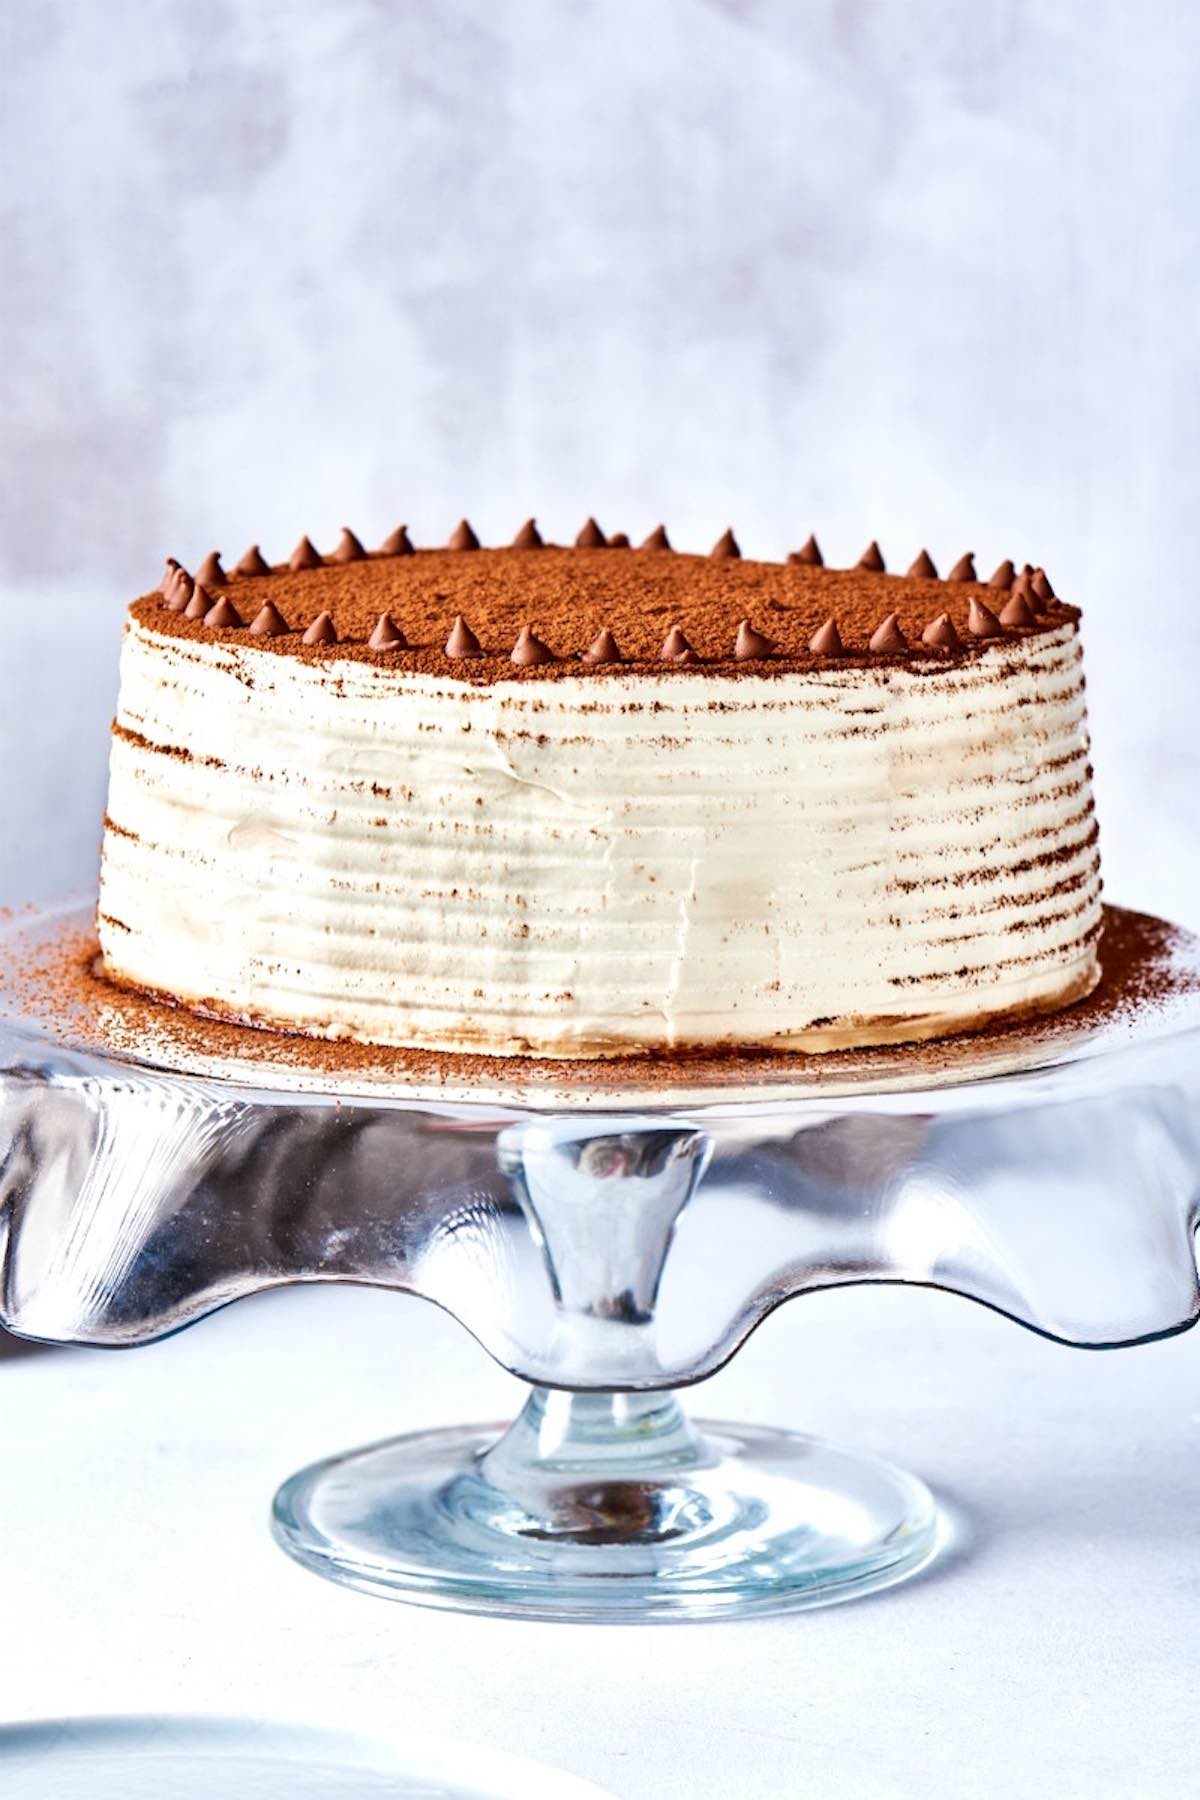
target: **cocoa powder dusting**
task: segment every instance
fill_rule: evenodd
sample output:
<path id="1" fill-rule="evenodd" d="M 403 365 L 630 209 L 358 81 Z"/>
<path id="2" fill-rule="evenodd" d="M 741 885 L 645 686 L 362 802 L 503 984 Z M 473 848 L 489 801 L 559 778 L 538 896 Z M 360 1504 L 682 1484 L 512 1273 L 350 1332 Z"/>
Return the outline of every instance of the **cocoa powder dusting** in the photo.
<path id="1" fill-rule="evenodd" d="M 984 584 L 797 563 L 779 564 L 644 550 L 614 555 L 609 548 L 546 548 L 475 550 L 426 550 L 298 569 L 280 566 L 253 578 L 235 571 L 228 596 L 250 618 L 269 600 L 294 628 L 287 635 L 255 637 L 253 652 L 322 662 L 345 658 L 481 682 L 519 679 L 543 681 L 589 670 L 604 680 L 631 664 L 755 677 L 790 668 L 821 666 L 824 659 L 808 647 L 821 626 L 833 617 L 846 655 L 870 663 L 936 667 L 981 653 L 985 643 L 969 636 L 969 611 L 991 591 Z M 248 649 L 247 634 L 222 630 L 170 611 L 156 592 L 133 603 L 133 617 L 155 631 L 205 642 L 226 639 Z M 1044 633 L 1079 617 L 1076 610 L 1055 600 L 1028 626 L 1005 632 L 1012 639 Z M 448 660 L 444 646 L 459 614 L 483 647 L 470 662 Z M 555 662 L 513 665 L 512 646 L 526 625 L 553 652 Z M 735 655 L 741 621 L 771 638 L 775 652 L 747 664 Z M 659 654 L 668 631 L 676 625 L 696 653 L 696 662 L 664 664 Z M 327 611 L 337 632 L 337 647 L 303 644 L 303 630 Z M 921 649 L 922 632 L 944 614 L 955 629 L 950 649 Z M 622 663 L 583 660 L 585 651 L 607 629 L 621 646 Z M 384 612 L 390 616 L 407 645 L 381 651 L 368 642 Z M 909 653 L 894 639 L 874 653 L 867 648 L 880 623 L 894 613 Z"/>

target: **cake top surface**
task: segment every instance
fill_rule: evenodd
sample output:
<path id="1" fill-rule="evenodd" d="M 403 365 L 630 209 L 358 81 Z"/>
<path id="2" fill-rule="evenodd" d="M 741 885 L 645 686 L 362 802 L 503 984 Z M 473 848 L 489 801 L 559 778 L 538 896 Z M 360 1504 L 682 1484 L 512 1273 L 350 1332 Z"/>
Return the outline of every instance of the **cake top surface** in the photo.
<path id="1" fill-rule="evenodd" d="M 782 564 L 744 559 L 729 532 L 706 557 L 670 549 L 662 529 L 640 548 L 605 539 L 590 520 L 572 548 L 542 544 L 531 520 L 511 547 L 484 549 L 464 520 L 446 549 L 413 549 L 402 526 L 379 551 L 366 551 L 349 530 L 324 558 L 304 538 L 287 564 L 268 565 L 255 546 L 227 573 L 215 551 L 192 573 L 169 561 L 160 590 L 133 603 L 133 617 L 154 630 L 204 641 L 226 640 L 319 662 L 348 657 L 396 668 L 478 681 L 626 670 L 762 674 L 829 664 L 938 663 L 966 658 L 995 642 L 1055 628 L 1078 613 L 1058 600 L 1043 570 L 1006 564 L 981 581 L 967 555 L 941 580 L 924 550 L 904 575 L 888 573 L 874 544 L 850 570 L 825 567 L 814 539 Z"/>

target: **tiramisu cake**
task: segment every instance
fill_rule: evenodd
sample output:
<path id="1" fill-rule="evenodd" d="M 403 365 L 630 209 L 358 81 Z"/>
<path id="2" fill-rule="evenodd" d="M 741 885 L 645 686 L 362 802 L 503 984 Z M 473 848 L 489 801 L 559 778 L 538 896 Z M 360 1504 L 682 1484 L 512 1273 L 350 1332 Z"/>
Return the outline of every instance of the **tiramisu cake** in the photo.
<path id="1" fill-rule="evenodd" d="M 225 1020 L 328 1038 L 474 1054 L 605 1058 L 667 1051 L 813 1051 L 925 1039 L 1068 1005 L 1095 985 L 1101 898 L 1076 608 L 1059 601 L 1043 570 L 1006 564 L 983 581 L 966 555 L 942 579 L 924 551 L 904 574 L 889 573 L 875 544 L 852 569 L 827 568 L 813 539 L 781 565 L 743 559 L 730 532 L 706 556 L 675 552 L 661 527 L 636 547 L 588 522 L 572 547 L 551 547 L 530 520 L 507 548 L 483 548 L 465 521 L 444 549 L 414 549 L 403 527 L 373 552 L 349 531 L 323 556 L 304 538 L 287 564 L 271 566 L 255 547 L 227 572 L 214 552 L 193 572 L 169 562 L 160 590 L 133 602 L 123 650 L 98 916 L 104 966 L 111 980 Z"/>

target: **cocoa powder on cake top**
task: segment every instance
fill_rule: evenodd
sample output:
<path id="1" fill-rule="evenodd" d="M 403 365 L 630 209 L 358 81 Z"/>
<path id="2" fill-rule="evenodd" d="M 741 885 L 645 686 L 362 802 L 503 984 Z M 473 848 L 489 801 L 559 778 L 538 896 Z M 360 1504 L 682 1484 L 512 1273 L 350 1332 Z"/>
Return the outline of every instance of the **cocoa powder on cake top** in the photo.
<path id="1" fill-rule="evenodd" d="M 933 668 L 1061 625 L 1079 614 L 1055 598 L 1034 598 L 1028 622 L 980 636 L 971 621 L 989 631 L 1011 595 L 987 583 L 715 556 L 656 549 L 547 547 L 419 550 L 409 554 L 372 553 L 357 560 L 304 567 L 275 566 L 262 576 L 229 572 L 227 583 L 209 590 L 214 603 L 225 602 L 212 625 L 170 609 L 159 592 L 144 596 L 131 609 L 140 624 L 162 633 L 207 642 L 221 640 L 321 663 L 340 657 L 478 682 L 587 674 L 602 678 L 633 665 L 663 673 L 763 674 L 857 662 Z M 445 646 L 459 615 L 482 647 L 479 655 L 450 657 Z M 771 653 L 738 660 L 735 645 L 741 620 L 773 645 Z M 514 664 L 511 651 L 526 626 L 555 659 Z M 620 662 L 580 660 L 605 629 L 615 636 Z M 832 617 L 844 653 L 815 655 L 809 644 Z M 248 628 L 269 601 L 287 630 L 253 636 Z M 871 636 L 894 613 L 905 645 L 890 632 L 888 649 L 870 650 Z M 664 660 L 662 645 L 676 627 L 694 655 Z M 933 646 L 922 643 L 922 634 L 945 614 L 950 621 Z M 376 632 L 383 614 L 396 629 Z M 316 642 L 302 641 L 317 620 Z M 242 625 L 226 623 L 231 605 Z M 369 646 L 374 633 L 387 647 Z"/>

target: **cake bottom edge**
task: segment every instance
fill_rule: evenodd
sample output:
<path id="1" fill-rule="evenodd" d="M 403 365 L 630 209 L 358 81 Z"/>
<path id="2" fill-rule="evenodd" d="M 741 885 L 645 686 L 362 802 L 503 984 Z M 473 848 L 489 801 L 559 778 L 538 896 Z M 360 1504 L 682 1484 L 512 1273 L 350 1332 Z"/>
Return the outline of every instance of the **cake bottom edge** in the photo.
<path id="1" fill-rule="evenodd" d="M 850 1051 L 924 1044 L 1053 1016 L 1089 998 L 1102 980 L 1102 965 L 1094 940 L 1085 960 L 1068 971 L 1065 980 L 1010 1005 L 951 1014 L 935 1012 L 874 1019 L 849 1017 L 767 1040 L 728 1036 L 691 1041 L 680 1039 L 633 1043 L 580 1039 L 537 1046 L 522 1040 L 500 1041 L 483 1033 L 464 1032 L 454 1039 L 379 1039 L 352 1034 L 342 1027 L 324 1028 L 274 1016 L 264 1011 L 244 1011 L 213 997 L 190 999 L 121 974 L 99 949 L 93 973 L 111 988 L 217 1025 L 309 1043 L 389 1053 L 402 1052 L 553 1063 L 645 1063 L 663 1055 L 697 1061 L 747 1055 L 811 1057 Z"/>

